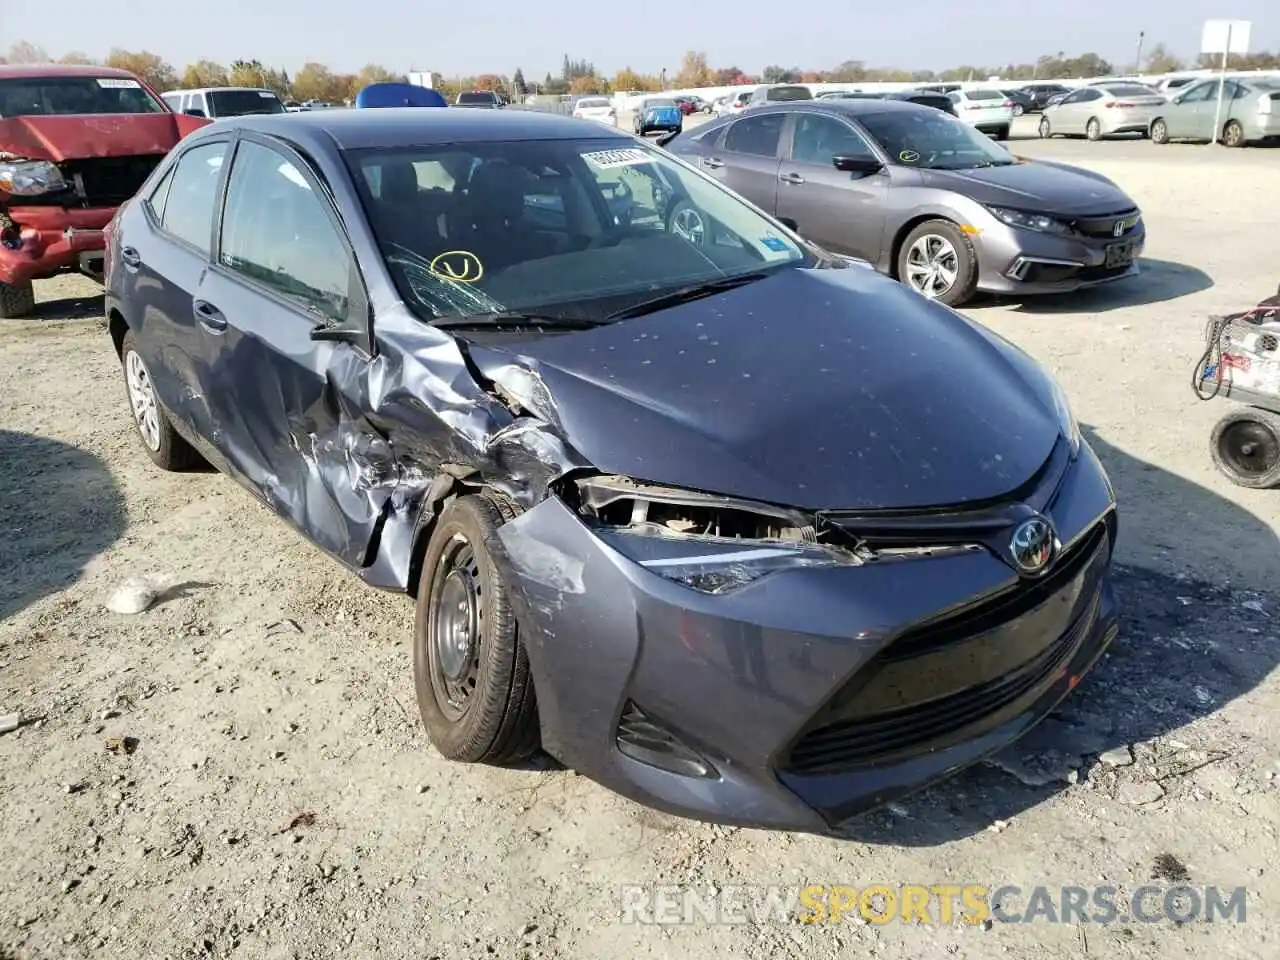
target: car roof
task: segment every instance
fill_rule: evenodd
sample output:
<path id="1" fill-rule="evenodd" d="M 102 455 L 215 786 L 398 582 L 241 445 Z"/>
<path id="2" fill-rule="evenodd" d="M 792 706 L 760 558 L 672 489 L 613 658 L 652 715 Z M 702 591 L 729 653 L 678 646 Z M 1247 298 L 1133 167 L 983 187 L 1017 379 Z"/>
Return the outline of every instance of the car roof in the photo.
<path id="1" fill-rule="evenodd" d="M 763 107 L 751 109 L 750 115 L 754 116 L 767 111 L 786 111 L 832 113 L 840 113 L 853 116 L 874 115 L 899 112 L 904 113 L 924 111 L 936 113 L 936 108 L 906 101 L 875 98 L 829 98 L 822 100 L 774 101 Z"/>
<path id="2" fill-rule="evenodd" d="M 570 117 L 516 109 L 508 111 L 477 111 L 448 108 L 395 107 L 372 110 L 344 108 L 288 114 L 260 115 L 228 118 L 197 132 L 243 129 L 298 142 L 307 141 L 316 144 L 326 141 L 342 150 L 443 145 L 452 143 L 571 139 L 631 139 L 626 133 Z"/>
<path id="3" fill-rule="evenodd" d="M 35 64 L 0 64 L 0 79 L 17 79 L 73 77 L 137 79 L 135 75 L 125 70 L 97 65 L 37 63 Z"/>
<path id="4" fill-rule="evenodd" d="M 186 88 L 169 90 L 165 91 L 164 95 L 219 92 L 236 91 L 243 90 L 251 92 L 275 92 L 265 87 L 247 87 L 241 86 L 227 85 L 225 86 L 219 86 L 199 88 Z"/>

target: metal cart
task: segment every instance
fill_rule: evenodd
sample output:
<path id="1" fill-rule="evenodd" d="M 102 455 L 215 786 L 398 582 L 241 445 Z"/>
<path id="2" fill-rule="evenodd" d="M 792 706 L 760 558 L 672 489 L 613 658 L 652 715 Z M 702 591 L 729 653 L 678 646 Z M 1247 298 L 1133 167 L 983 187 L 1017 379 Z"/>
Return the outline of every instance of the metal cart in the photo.
<path id="1" fill-rule="evenodd" d="M 1211 317 L 1205 332 L 1206 347 L 1193 375 L 1193 389 L 1201 400 L 1223 398 L 1237 402 L 1213 428 L 1210 449 L 1215 464 L 1233 483 L 1246 488 L 1267 489 L 1280 487 L 1280 292 L 1244 313 Z"/>

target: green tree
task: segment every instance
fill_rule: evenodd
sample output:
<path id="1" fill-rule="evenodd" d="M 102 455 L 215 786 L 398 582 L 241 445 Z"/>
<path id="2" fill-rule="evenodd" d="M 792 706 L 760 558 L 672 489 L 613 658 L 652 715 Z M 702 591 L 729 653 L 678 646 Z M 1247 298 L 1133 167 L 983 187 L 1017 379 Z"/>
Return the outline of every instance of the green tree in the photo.
<path id="1" fill-rule="evenodd" d="M 1171 53 L 1163 43 L 1159 43 L 1154 46 L 1146 57 L 1143 69 L 1150 74 L 1161 74 L 1175 72 L 1183 69 L 1183 62 Z"/>
<path id="2" fill-rule="evenodd" d="M 528 92 L 524 76 L 521 68 L 517 67 L 512 78 L 512 85 L 516 94 L 520 95 L 524 95 Z"/>
<path id="3" fill-rule="evenodd" d="M 795 82 L 800 77 L 800 72 L 798 68 L 793 68 L 789 69 L 774 65 L 766 67 L 762 74 L 762 81 L 767 84 Z"/>

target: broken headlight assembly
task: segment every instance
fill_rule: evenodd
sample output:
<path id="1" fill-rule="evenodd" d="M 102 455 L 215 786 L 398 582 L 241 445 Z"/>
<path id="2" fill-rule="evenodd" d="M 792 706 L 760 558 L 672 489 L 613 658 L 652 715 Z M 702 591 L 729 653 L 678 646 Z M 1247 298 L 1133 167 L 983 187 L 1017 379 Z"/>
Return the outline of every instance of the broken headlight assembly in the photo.
<path id="1" fill-rule="evenodd" d="M 855 551 L 821 543 L 810 516 L 784 508 L 705 493 L 646 483 L 619 476 L 592 476 L 576 481 L 577 510 L 601 540 L 646 570 L 701 593 L 716 595 L 730 592 L 778 571 L 806 567 L 859 565 L 865 561 Z"/>
<path id="2" fill-rule="evenodd" d="M 46 161 L 14 160 L 0 161 L 0 190 L 13 196 L 36 196 L 59 191 L 66 189 L 68 185 L 59 168 L 53 163 Z"/>

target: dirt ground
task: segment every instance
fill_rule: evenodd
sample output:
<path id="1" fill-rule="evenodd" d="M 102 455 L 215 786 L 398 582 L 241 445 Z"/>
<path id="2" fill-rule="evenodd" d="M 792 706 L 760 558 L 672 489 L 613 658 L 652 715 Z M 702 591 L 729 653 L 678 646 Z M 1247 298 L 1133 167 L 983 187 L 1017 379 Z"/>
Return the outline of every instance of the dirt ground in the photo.
<path id="1" fill-rule="evenodd" d="M 970 312 L 1028 349 L 1059 375 L 1116 485 L 1122 511 L 1119 584 L 1126 618 L 1121 640 L 1058 714 L 1009 754 L 866 820 L 863 836 L 847 841 L 711 827 L 648 812 L 565 770 L 468 768 L 443 762 L 428 745 L 417 718 L 410 678 L 410 604 L 365 588 L 226 479 L 216 474 L 165 475 L 151 467 L 135 437 L 93 285 L 76 279 L 39 284 L 40 316 L 0 329 L 0 712 L 21 714 L 23 726 L 0 736 L 0 958 L 156 957 L 723 958 L 1251 958 L 1277 955 L 1280 845 L 1280 688 L 1277 684 L 1280 492 L 1242 492 L 1213 471 L 1208 432 L 1226 404 L 1197 402 L 1188 386 L 1207 314 L 1252 304 L 1280 284 L 1274 255 L 1280 152 L 1133 144 L 1027 144 L 1024 153 L 1068 156 L 1114 177 L 1142 203 L 1151 236 L 1141 279 L 1055 302 L 985 302 Z M 622 922 L 623 884 L 892 884 L 1138 885 L 1179 879 L 1194 886 L 1248 887 L 1246 923 L 816 925 L 777 921 L 659 926 Z M 136 617 L 106 612 L 104 602 L 130 575 L 163 576 L 174 587 L 154 608 Z"/>

